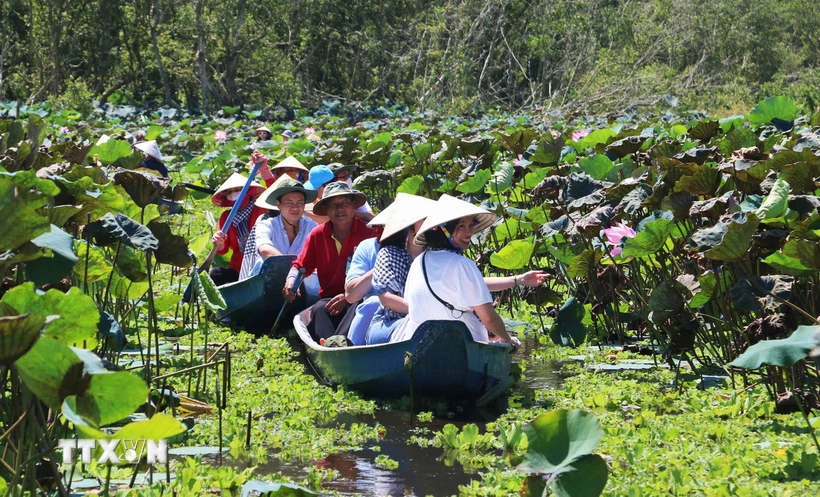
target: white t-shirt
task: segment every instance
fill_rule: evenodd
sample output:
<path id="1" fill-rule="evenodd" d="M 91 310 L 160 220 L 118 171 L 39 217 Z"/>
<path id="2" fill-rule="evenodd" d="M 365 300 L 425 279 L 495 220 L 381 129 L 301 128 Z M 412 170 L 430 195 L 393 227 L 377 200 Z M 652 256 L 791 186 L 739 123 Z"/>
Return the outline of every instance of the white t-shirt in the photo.
<path id="1" fill-rule="evenodd" d="M 425 252 L 414 260 L 409 271 L 405 289 L 404 298 L 408 302 L 409 312 L 404 324 L 391 335 L 391 343 L 409 339 L 422 323 L 429 320 L 456 320 L 464 322 L 477 342 L 489 342 L 488 331 L 470 308 L 492 302 L 491 294 L 475 262 L 452 251 L 437 250 Z M 427 287 L 422 270 L 422 259 L 424 258 L 429 282 L 438 297 L 456 308 L 468 312 L 451 311 L 435 298 Z"/>

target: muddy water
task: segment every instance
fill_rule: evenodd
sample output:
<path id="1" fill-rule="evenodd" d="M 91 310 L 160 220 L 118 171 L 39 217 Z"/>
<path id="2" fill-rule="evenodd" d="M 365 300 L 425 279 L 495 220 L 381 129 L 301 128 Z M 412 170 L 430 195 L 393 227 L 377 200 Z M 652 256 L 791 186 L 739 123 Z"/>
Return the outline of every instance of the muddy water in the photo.
<path id="1" fill-rule="evenodd" d="M 316 466 L 339 471 L 339 478 L 324 485 L 326 489 L 348 495 L 377 496 L 441 496 L 458 495 L 458 485 L 466 485 L 478 476 L 469 474 L 457 462 L 449 467 L 443 462 L 443 449 L 431 447 L 422 447 L 409 441 L 420 430 L 428 429 L 421 435 L 429 439 L 433 432 L 441 430 L 446 423 L 453 423 L 461 429 L 467 423 L 476 423 L 482 432 L 486 423 L 494 420 L 506 410 L 506 400 L 502 399 L 490 409 L 470 410 L 454 415 L 453 419 L 441 419 L 434 416 L 433 422 L 419 423 L 409 411 L 379 410 L 372 416 L 340 416 L 333 421 L 333 425 L 357 423 L 380 424 L 385 427 L 385 437 L 364 450 L 333 454 L 323 460 L 312 462 Z M 537 390 L 559 386 L 562 380 L 554 363 L 528 361 L 524 375 L 510 393 L 526 396 Z M 309 472 L 305 463 L 295 464 L 281 463 L 272 457 L 269 464 L 258 467 L 257 475 L 277 472 L 295 479 L 303 478 Z M 397 469 L 389 470 L 376 467 L 375 460 L 382 453 L 400 464 Z M 528 358 L 535 342 L 527 341 L 516 354 L 514 363 Z"/>

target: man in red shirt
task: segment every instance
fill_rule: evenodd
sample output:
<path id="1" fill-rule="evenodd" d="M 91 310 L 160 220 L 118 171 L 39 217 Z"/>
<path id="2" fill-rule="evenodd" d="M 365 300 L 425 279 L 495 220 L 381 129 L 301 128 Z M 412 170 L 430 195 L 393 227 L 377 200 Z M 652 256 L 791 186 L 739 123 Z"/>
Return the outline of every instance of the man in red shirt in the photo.
<path id="1" fill-rule="evenodd" d="M 296 295 L 291 288 L 300 269 L 305 269 L 305 277 L 317 271 L 320 285 L 319 300 L 311 309 L 311 319 L 308 325 L 308 330 L 316 341 L 334 335 L 346 335 L 351 321 L 355 315 L 355 304 L 347 304 L 344 293 L 345 275 L 355 249 L 361 241 L 378 236 L 378 231 L 367 227 L 366 223 L 356 218 L 354 214 L 355 210 L 366 202 L 366 197 L 363 193 L 353 190 L 347 183 L 335 182 L 327 185 L 322 199 L 314 205 L 314 211 L 317 215 L 328 216 L 329 220 L 313 229 L 307 238 L 301 252 L 295 261 L 286 281 L 283 293 L 288 301 L 293 301 Z"/>

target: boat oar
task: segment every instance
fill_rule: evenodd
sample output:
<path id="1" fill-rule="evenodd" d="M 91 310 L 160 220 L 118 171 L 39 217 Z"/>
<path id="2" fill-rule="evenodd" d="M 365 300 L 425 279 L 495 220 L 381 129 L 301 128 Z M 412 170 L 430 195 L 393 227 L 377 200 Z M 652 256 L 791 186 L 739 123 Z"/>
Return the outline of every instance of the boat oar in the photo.
<path id="1" fill-rule="evenodd" d="M 232 225 L 234 220 L 253 181 L 262 165 L 262 162 L 254 164 L 252 171 L 246 182 L 243 186 L 223 225 L 220 230 L 226 235 Z M 217 246 L 214 245 L 209 254 L 197 270 L 198 273 L 208 270 L 217 253 Z M 183 302 L 190 302 L 191 298 L 192 286 L 190 282 L 184 293 Z"/>
<path id="2" fill-rule="evenodd" d="M 280 322 L 282 318 L 285 314 L 291 303 L 291 302 L 286 299 L 281 308 L 276 320 L 275 321 L 269 332 L 269 336 L 275 336 L 277 330 L 279 326 Z M 304 278 L 305 272 L 305 268 L 300 268 L 297 276 L 291 289 L 294 294 L 296 293 Z"/>

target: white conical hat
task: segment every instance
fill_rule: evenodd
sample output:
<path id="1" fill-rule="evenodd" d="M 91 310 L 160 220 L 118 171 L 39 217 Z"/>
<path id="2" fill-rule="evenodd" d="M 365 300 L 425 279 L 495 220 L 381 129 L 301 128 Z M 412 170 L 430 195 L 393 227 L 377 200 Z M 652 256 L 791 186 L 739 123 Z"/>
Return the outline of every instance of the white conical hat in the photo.
<path id="1" fill-rule="evenodd" d="M 154 139 L 149 141 L 142 141 L 134 144 L 133 147 L 143 152 L 147 155 L 157 160 L 162 161 L 163 157 L 157 143 Z"/>
<path id="2" fill-rule="evenodd" d="M 477 222 L 474 228 L 474 232 L 479 232 L 491 226 L 494 222 L 497 216 L 477 206 L 446 194 L 444 194 L 438 199 L 437 204 L 430 209 L 429 214 L 419 231 L 418 231 L 414 240 L 416 244 L 421 245 L 426 244 L 425 233 L 437 226 L 467 216 L 475 216 Z"/>
<path id="3" fill-rule="evenodd" d="M 407 196 L 410 196 L 410 194 L 399 192 L 396 197 L 394 201 L 382 210 L 371 219 L 368 223 L 368 227 L 381 226 L 386 225 L 390 218 L 392 210 L 395 208 L 401 199 Z"/>
<path id="4" fill-rule="evenodd" d="M 437 205 L 436 201 L 421 196 L 406 194 L 399 194 L 396 199 L 391 205 L 391 209 L 382 234 L 380 240 L 384 240 L 389 237 L 413 225 L 417 222 L 426 218 Z"/>
<path id="5" fill-rule="evenodd" d="M 299 160 L 292 156 L 289 156 L 280 162 L 271 169 L 273 170 L 287 168 L 299 169 L 309 174 L 309 169 L 304 166 Z"/>
<path id="6" fill-rule="evenodd" d="M 215 205 L 223 207 L 228 207 L 233 205 L 233 202 L 227 199 L 227 193 L 232 190 L 239 189 L 241 190 L 247 181 L 248 178 L 238 173 L 233 173 L 217 190 L 212 197 L 212 201 Z M 248 194 L 255 197 L 262 193 L 265 189 L 264 187 L 255 182 L 252 182 Z"/>

